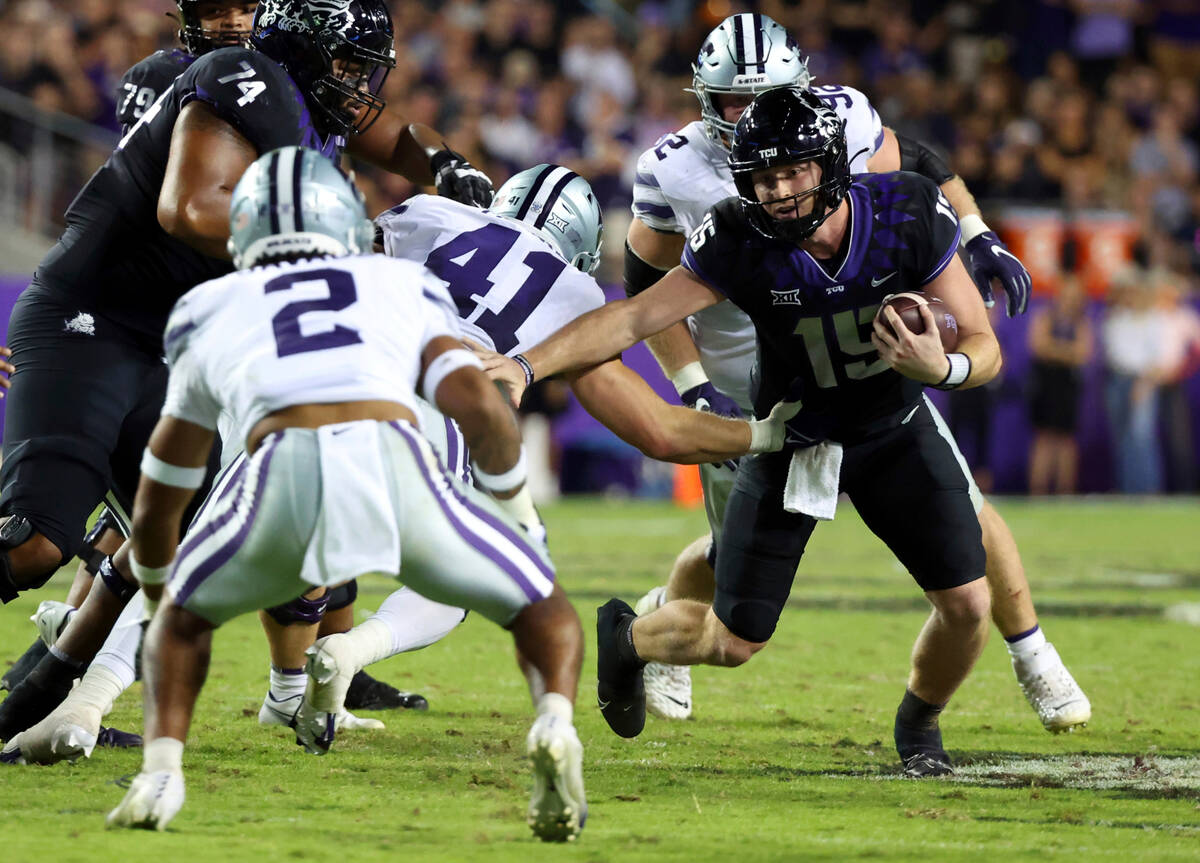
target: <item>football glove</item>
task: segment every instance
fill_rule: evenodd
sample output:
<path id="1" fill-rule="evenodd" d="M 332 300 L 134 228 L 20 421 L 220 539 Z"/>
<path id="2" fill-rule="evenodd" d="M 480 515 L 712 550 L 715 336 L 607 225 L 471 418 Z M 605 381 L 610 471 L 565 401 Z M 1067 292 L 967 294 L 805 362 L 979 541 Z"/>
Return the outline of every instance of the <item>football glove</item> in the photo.
<path id="1" fill-rule="evenodd" d="M 987 307 L 991 308 L 994 304 L 992 279 L 999 279 L 1007 296 L 1006 310 L 1009 318 L 1025 313 L 1031 289 L 1031 276 L 1019 259 L 1011 253 L 995 232 L 987 230 L 971 238 L 965 245 L 972 277 Z"/>
<path id="2" fill-rule="evenodd" d="M 736 419 L 743 418 L 742 412 L 735 401 L 722 394 L 711 382 L 707 380 L 680 393 L 680 398 L 684 405 L 690 408 Z M 713 463 L 718 467 L 725 467 L 731 470 L 736 470 L 738 462 L 735 458 L 719 463 Z"/>
<path id="3" fill-rule="evenodd" d="M 446 147 L 438 151 L 431 157 L 430 165 L 438 194 L 468 205 L 485 208 L 491 204 L 494 194 L 493 184 L 486 174 L 471 165 L 464 156 Z"/>

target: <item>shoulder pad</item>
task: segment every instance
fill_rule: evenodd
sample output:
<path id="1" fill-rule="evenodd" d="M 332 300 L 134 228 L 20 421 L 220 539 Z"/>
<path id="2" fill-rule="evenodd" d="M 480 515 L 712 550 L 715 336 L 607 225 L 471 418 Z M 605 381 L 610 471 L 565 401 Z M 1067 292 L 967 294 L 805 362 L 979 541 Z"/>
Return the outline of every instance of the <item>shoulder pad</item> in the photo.
<path id="1" fill-rule="evenodd" d="M 128 69 L 122 78 L 116 94 L 116 119 L 122 127 L 131 127 L 165 90 L 170 87 L 175 78 L 187 69 L 194 59 L 191 55 L 177 49 L 170 51 L 157 51 Z"/>

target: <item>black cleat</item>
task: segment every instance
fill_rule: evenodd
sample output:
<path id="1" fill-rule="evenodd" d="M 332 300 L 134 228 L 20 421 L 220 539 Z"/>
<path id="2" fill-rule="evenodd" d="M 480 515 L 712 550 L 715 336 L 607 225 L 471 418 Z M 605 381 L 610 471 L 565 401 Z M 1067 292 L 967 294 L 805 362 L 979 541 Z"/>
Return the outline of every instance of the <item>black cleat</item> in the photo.
<path id="1" fill-rule="evenodd" d="M 428 700 L 420 694 L 401 691 L 392 686 L 372 677 L 363 670 L 359 670 L 352 679 L 344 701 L 345 710 L 375 710 L 402 709 L 424 711 L 428 709 Z"/>
<path id="2" fill-rule="evenodd" d="M 903 725 L 898 720 L 894 727 L 895 743 L 902 762 L 903 774 L 910 778 L 926 778 L 947 775 L 954 772 L 950 757 L 943 748 L 940 729 L 935 726 L 931 729 L 916 729 Z"/>
<path id="3" fill-rule="evenodd" d="M 131 732 L 126 732 L 114 728 L 101 726 L 96 742 L 96 746 L 114 748 L 141 748 L 143 744 L 143 739 L 141 735 Z"/>
<path id="4" fill-rule="evenodd" d="M 53 711 L 69 694 L 76 678 L 82 675 L 82 669 L 51 654 L 47 654 L 29 674 L 17 685 L 0 705 L 0 740 L 7 741 L 20 732 L 38 723 Z"/>
<path id="5" fill-rule="evenodd" d="M 611 729 L 621 737 L 630 738 L 638 736 L 644 728 L 646 712 L 643 676 L 644 663 L 639 664 L 623 658 L 619 650 L 618 637 L 627 637 L 628 627 L 636 616 L 633 609 L 627 603 L 615 598 L 598 608 L 597 625 L 598 701 L 601 712 Z"/>
<path id="6" fill-rule="evenodd" d="M 12 665 L 0 680 L 0 689 L 12 691 L 25 678 L 48 652 L 48 647 L 38 638 L 30 646 Z"/>

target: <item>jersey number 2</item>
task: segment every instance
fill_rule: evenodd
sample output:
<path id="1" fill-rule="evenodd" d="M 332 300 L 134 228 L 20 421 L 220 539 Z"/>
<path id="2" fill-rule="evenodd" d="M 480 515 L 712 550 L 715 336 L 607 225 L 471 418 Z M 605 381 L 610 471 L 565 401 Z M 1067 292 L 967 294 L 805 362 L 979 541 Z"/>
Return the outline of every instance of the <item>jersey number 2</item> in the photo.
<path id="1" fill-rule="evenodd" d="M 294 301 L 284 306 L 271 320 L 278 356 L 284 357 L 300 353 L 343 347 L 363 342 L 356 329 L 336 324 L 331 328 L 308 334 L 302 332 L 300 317 L 306 313 L 322 311 L 337 312 L 348 307 L 358 300 L 352 274 L 341 270 L 323 268 L 285 274 L 265 283 L 265 294 L 290 289 L 298 284 L 324 282 L 330 294 L 326 298 Z"/>

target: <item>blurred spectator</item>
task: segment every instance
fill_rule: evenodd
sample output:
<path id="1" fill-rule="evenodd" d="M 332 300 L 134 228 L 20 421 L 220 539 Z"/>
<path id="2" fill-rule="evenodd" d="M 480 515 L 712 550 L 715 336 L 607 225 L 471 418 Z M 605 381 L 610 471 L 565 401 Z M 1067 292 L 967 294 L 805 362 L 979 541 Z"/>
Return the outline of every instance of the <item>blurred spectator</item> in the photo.
<path id="1" fill-rule="evenodd" d="M 1034 432 L 1030 461 L 1029 489 L 1032 494 L 1074 494 L 1077 487 L 1078 449 L 1076 434 L 1082 370 L 1093 352 L 1093 336 L 1086 312 L 1086 299 L 1078 278 L 1071 276 L 1064 279 L 1052 303 L 1034 310 L 1029 337 L 1033 361 L 1029 372 L 1031 422 Z"/>
<path id="2" fill-rule="evenodd" d="M 1197 492 L 1197 462 L 1193 432 L 1194 423 L 1193 410 L 1185 389 L 1187 381 L 1200 369 L 1200 315 L 1194 306 L 1184 302 L 1181 276 L 1177 273 L 1164 273 L 1158 278 L 1156 299 L 1160 313 L 1165 317 L 1165 334 L 1163 348 L 1163 381 L 1160 390 L 1160 412 L 1165 435 L 1166 491 L 1189 494 Z"/>
<path id="3" fill-rule="evenodd" d="M 1162 458 L 1158 435 L 1159 388 L 1165 377 L 1166 319 L 1154 305 L 1155 298 L 1147 271 L 1133 265 L 1116 280 L 1103 324 L 1103 339 L 1107 378 L 1105 386 L 1105 399 L 1109 417 L 1117 490 L 1127 494 L 1160 493 L 1163 488 Z"/>

